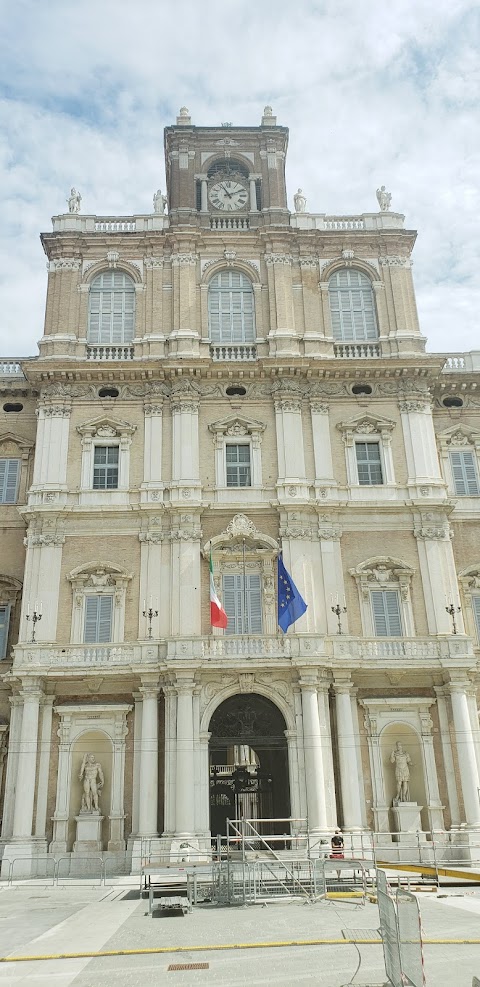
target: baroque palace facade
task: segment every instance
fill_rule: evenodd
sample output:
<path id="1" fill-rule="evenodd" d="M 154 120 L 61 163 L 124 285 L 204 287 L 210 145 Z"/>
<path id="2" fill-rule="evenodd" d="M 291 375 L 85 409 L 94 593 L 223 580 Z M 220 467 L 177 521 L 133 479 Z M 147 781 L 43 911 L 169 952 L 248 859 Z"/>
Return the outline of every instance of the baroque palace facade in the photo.
<path id="1" fill-rule="evenodd" d="M 362 840 L 374 831 L 395 848 L 395 831 L 419 830 L 421 838 L 464 844 L 466 858 L 474 856 L 480 830 L 478 684 L 480 599 L 480 356 L 426 354 L 417 316 L 410 259 L 416 236 L 379 190 L 379 211 L 351 217 L 311 213 L 300 189 L 289 212 L 284 178 L 288 134 L 266 106 L 260 127 L 195 127 L 186 109 L 165 132 L 167 197 L 157 193 L 152 214 L 103 218 L 80 211 L 80 196 L 72 189 L 68 213 L 53 217 L 53 231 L 41 236 L 49 267 L 45 327 L 37 358 L 0 363 L 0 491 L 1 497 L 0 642 L 3 671 L 0 714 L 3 861 L 24 857 L 26 874 L 45 853 L 136 852 L 146 839 L 171 852 L 185 844 L 208 851 L 211 837 L 225 832 L 226 817 L 294 818 L 293 830 L 328 837 L 336 825 Z M 277 625 L 276 561 L 279 550 L 309 609 L 283 636 Z M 230 620 L 225 631 L 209 626 L 209 554 L 216 588 Z M 399 803 L 394 751 L 398 742 L 411 761 Z"/>

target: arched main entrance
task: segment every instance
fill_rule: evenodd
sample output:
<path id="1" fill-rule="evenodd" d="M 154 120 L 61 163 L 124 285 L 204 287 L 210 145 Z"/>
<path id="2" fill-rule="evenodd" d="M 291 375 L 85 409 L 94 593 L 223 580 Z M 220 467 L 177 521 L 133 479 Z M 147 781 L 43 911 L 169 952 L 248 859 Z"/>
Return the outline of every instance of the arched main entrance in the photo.
<path id="1" fill-rule="evenodd" d="M 210 721 L 210 825 L 212 836 L 226 834 L 226 819 L 286 818 L 290 816 L 290 801 L 288 777 L 288 753 L 285 735 L 286 725 L 283 715 L 273 702 L 257 694 L 231 696 L 217 708 Z"/>

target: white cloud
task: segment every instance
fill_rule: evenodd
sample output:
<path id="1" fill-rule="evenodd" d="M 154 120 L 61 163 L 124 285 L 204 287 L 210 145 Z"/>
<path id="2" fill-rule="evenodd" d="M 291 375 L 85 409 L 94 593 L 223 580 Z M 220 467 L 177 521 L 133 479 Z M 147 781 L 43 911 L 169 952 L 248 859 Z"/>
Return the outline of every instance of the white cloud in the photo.
<path id="1" fill-rule="evenodd" d="M 389 7 L 377 0 L 365 4 L 354 0 L 314 2 L 284 0 L 247 7 L 221 0 L 202 5 L 193 0 L 138 0 L 134 6 L 125 0 L 86 0 L 80 7 L 69 0 L 49 0 L 48 4 L 17 0 L 4 18 L 0 57 L 0 126 L 7 139 L 0 151 L 1 222 L 0 235 L 0 351 L 5 355 L 32 353 L 41 334 L 46 283 L 45 261 L 37 234 L 49 230 L 51 214 L 62 211 L 71 184 L 81 189 L 84 211 L 107 215 L 149 211 L 153 189 L 164 184 L 163 127 L 173 122 L 180 105 L 187 104 L 198 126 L 226 121 L 257 126 L 265 103 L 272 103 L 280 123 L 291 127 L 287 174 L 290 196 L 299 184 L 305 189 L 311 211 L 348 214 L 376 210 L 375 189 L 382 183 L 393 192 L 393 208 L 406 213 L 406 227 L 419 229 L 414 269 L 422 331 L 429 337 L 429 349 L 475 348 L 480 287 L 478 245 L 480 129 L 478 125 L 478 24 L 475 4 L 466 0 L 396 0 Z"/>

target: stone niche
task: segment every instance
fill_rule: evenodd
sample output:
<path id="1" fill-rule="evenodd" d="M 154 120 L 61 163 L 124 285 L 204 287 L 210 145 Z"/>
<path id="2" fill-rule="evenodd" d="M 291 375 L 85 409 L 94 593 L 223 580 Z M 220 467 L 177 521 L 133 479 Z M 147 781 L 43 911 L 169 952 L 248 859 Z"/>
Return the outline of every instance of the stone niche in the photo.
<path id="1" fill-rule="evenodd" d="M 72 851 L 77 835 L 75 817 L 79 815 L 82 801 L 83 789 L 83 783 L 80 779 L 79 775 L 84 754 L 92 752 L 102 767 L 105 783 L 99 799 L 100 814 L 103 818 L 101 840 L 102 838 L 102 849 L 106 849 L 110 836 L 110 823 L 109 819 L 111 804 L 112 754 L 112 741 L 101 731 L 88 731 L 80 736 L 74 744 L 72 752 L 72 768 L 69 810 L 68 841 L 68 851 Z"/>
<path id="2" fill-rule="evenodd" d="M 391 807 L 396 793 L 395 764 L 390 761 L 391 754 L 396 742 L 399 740 L 405 750 L 411 757 L 409 785 L 410 802 L 416 803 L 422 807 L 422 830 L 429 830 L 429 823 L 426 808 L 427 802 L 424 776 L 421 738 L 411 726 L 401 722 L 397 722 L 386 726 L 382 732 L 380 739 L 386 799 L 389 810 L 391 829 L 393 833 L 396 828 L 395 819 Z"/>

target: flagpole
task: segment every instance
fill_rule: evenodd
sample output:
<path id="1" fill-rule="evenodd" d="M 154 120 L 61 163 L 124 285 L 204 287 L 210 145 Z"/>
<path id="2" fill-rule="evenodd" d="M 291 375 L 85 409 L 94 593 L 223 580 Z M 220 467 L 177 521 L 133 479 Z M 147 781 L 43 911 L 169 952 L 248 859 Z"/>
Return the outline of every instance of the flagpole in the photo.
<path id="1" fill-rule="evenodd" d="M 242 629 L 242 633 L 245 634 L 246 632 L 245 628 L 246 620 L 247 597 L 246 578 L 245 546 L 245 538 L 243 538 L 242 543 L 243 574 L 243 610 Z"/>

